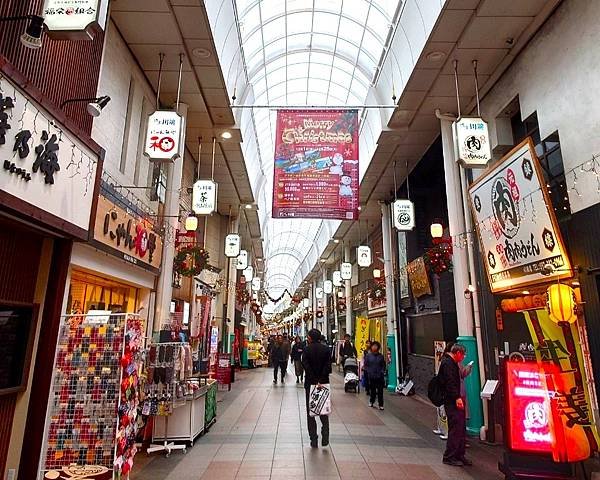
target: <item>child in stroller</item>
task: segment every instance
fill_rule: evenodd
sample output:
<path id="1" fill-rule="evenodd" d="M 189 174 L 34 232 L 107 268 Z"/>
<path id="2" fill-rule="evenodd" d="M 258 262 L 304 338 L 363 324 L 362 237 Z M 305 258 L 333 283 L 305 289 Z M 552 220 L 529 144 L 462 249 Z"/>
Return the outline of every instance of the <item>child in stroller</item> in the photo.
<path id="1" fill-rule="evenodd" d="M 345 359 L 343 370 L 344 376 L 344 388 L 345 392 L 350 392 L 360 393 L 360 384 L 358 364 L 356 358 L 350 357 Z"/>

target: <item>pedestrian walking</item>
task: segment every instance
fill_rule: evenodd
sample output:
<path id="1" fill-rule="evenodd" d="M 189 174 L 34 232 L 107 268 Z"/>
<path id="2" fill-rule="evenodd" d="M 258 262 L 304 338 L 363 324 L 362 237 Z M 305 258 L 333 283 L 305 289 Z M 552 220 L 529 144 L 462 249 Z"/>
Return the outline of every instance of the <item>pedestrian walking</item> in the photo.
<path id="1" fill-rule="evenodd" d="M 444 393 L 444 408 L 446 413 L 448 424 L 448 437 L 445 451 L 443 457 L 443 463 L 452 466 L 468 466 L 473 465 L 471 461 L 465 457 L 466 431 L 465 402 L 461 396 L 461 382 L 460 363 L 464 360 L 466 351 L 463 345 L 456 343 L 451 347 L 450 351 L 443 356 L 438 373 L 438 381 L 441 388 Z"/>
<path id="2" fill-rule="evenodd" d="M 291 356 L 291 360 L 293 363 L 295 371 L 296 378 L 296 383 L 300 383 L 303 382 L 304 373 L 304 369 L 302 363 L 302 356 L 305 346 L 299 336 L 296 336 L 294 343 L 292 347 Z"/>
<path id="3" fill-rule="evenodd" d="M 362 369 L 363 371 L 363 386 L 365 390 L 366 395 L 370 397 L 370 390 L 368 380 L 368 378 L 365 371 L 364 370 L 364 363 L 366 359 L 366 356 L 370 353 L 371 345 L 371 341 L 366 339 L 365 346 L 366 347 L 363 351 Z"/>
<path id="4" fill-rule="evenodd" d="M 342 359 L 342 367 L 344 367 L 347 358 L 357 358 L 357 352 L 356 348 L 352 342 L 350 334 L 345 334 L 343 343 L 340 350 L 340 355 Z"/>
<path id="5" fill-rule="evenodd" d="M 277 385 L 277 379 L 278 369 L 280 372 L 281 382 L 284 383 L 285 376 L 285 372 L 287 365 L 287 361 L 285 353 L 285 347 L 283 343 L 283 339 L 281 335 L 277 335 L 276 339 L 272 346 L 271 351 L 271 359 L 273 367 L 274 374 L 274 378 L 273 383 Z"/>
<path id="6" fill-rule="evenodd" d="M 318 439 L 316 418 L 311 416 L 309 412 L 309 402 L 311 385 L 320 385 L 329 384 L 329 375 L 331 372 L 331 366 L 329 349 L 327 345 L 321 342 L 322 335 L 318 329 L 313 329 L 308 332 L 308 344 L 305 348 L 302 357 L 302 362 L 305 373 L 305 378 L 304 383 L 306 400 L 307 422 L 311 448 L 318 448 Z M 326 447 L 329 443 L 329 419 L 328 415 L 319 415 L 322 426 L 321 430 L 322 442 L 322 446 Z"/>
<path id="7" fill-rule="evenodd" d="M 283 378 L 282 382 L 284 381 L 287 373 L 288 364 L 291 352 L 291 345 L 290 340 L 287 333 L 284 333 L 282 341 L 283 353 L 284 358 L 283 359 L 283 365 L 281 366 L 283 374 Z"/>
<path id="8" fill-rule="evenodd" d="M 385 382 L 386 364 L 385 358 L 380 351 L 381 346 L 379 342 L 375 341 L 371 343 L 371 351 L 366 355 L 364 366 L 365 373 L 368 380 L 370 391 L 370 397 L 369 406 L 374 407 L 375 400 L 377 396 L 379 409 L 383 411 L 384 407 L 383 391 Z"/>

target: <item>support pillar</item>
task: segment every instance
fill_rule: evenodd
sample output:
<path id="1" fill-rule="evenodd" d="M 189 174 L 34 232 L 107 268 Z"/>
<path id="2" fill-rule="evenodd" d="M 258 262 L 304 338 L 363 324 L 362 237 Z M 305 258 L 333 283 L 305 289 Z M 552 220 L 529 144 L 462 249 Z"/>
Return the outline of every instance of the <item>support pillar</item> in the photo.
<path id="1" fill-rule="evenodd" d="M 346 334 L 353 335 L 352 324 L 352 312 L 351 289 L 351 280 L 344 280 L 345 288 L 346 312 L 345 323 L 346 321 Z M 344 254 L 345 262 L 350 262 L 350 246 L 344 246 Z"/>
<path id="2" fill-rule="evenodd" d="M 395 299 L 394 274 L 392 255 L 391 221 L 390 206 L 382 202 L 381 204 L 384 265 L 386 296 L 386 314 L 387 344 L 391 354 L 391 362 L 388 369 L 388 390 L 395 391 L 398 381 L 399 364 L 396 319 Z"/>
<path id="3" fill-rule="evenodd" d="M 170 306 L 172 299 L 173 267 L 173 261 L 175 254 L 174 242 L 163 242 L 162 266 L 159 278 L 158 277 L 155 305 L 155 313 L 152 328 L 153 333 L 160 332 L 161 326 L 169 323 L 170 311 Z M 163 223 L 168 230 L 173 232 L 173 238 L 175 237 L 174 233 L 179 229 L 180 192 L 181 188 L 185 153 L 185 148 L 183 154 L 172 163 L 166 164 L 167 182 L 164 212 L 165 218 Z M 183 117 L 180 141 L 180 145 L 185 146 L 185 137 L 188 106 L 180 102 L 179 107 L 179 114 Z"/>
<path id="4" fill-rule="evenodd" d="M 226 336 L 223 347 L 225 353 L 232 353 L 232 348 L 234 332 L 235 318 L 235 302 L 237 278 L 236 258 L 228 258 L 227 293 L 227 306 L 223 328 L 226 333 Z M 230 217 L 229 222 L 229 233 L 238 233 L 239 225 L 239 214 L 234 217 Z"/>
<path id="5" fill-rule="evenodd" d="M 318 305 L 318 301 L 316 297 L 316 280 L 314 280 L 313 279 L 311 288 L 312 310 L 312 314 L 311 329 L 313 329 L 317 328 L 317 319 L 316 317 Z"/>
<path id="6" fill-rule="evenodd" d="M 481 387 L 477 343 L 474 333 L 474 319 L 471 301 L 465 297 L 464 293 L 470 283 L 468 253 L 467 248 L 455 248 L 453 252 L 453 272 L 458 330 L 459 335 L 457 341 L 465 346 L 467 350 L 465 364 L 473 360 L 473 371 L 465 380 L 470 417 L 467 421 L 467 430 L 469 434 L 479 436 L 483 420 L 480 393 Z M 460 167 L 456 161 L 451 120 L 440 118 L 441 127 L 447 202 L 448 206 L 449 234 L 453 236 L 463 234 L 466 230 L 461 183 Z"/>
<path id="7" fill-rule="evenodd" d="M 323 318 L 322 316 L 324 322 L 325 328 L 322 329 L 322 333 L 326 336 L 327 342 L 329 344 L 331 334 L 330 330 L 330 325 L 328 315 L 328 296 L 323 290 L 323 297 L 322 301 L 323 305 Z M 323 266 L 322 273 L 322 286 L 324 291 L 324 284 L 327 279 L 327 270 L 326 266 Z"/>

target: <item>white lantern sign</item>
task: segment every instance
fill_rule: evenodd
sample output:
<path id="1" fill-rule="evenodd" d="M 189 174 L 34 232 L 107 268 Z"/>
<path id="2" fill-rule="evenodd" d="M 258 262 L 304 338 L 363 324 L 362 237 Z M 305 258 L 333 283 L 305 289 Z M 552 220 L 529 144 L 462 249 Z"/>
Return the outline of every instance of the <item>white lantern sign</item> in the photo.
<path id="1" fill-rule="evenodd" d="M 372 263 L 372 259 L 371 250 L 369 246 L 361 246 L 357 247 L 357 262 L 359 266 L 364 267 L 369 267 Z"/>
<path id="2" fill-rule="evenodd" d="M 392 205 L 392 213 L 394 225 L 395 228 L 400 231 L 410 231 L 414 229 L 415 225 L 415 219 L 414 204 L 412 201 L 405 199 L 398 199 Z"/>
<path id="3" fill-rule="evenodd" d="M 245 270 L 248 266 L 248 252 L 245 250 L 240 250 L 240 252 L 236 260 L 236 269 L 239 270 Z"/>
<path id="4" fill-rule="evenodd" d="M 341 272 L 339 271 L 334 271 L 332 275 L 333 286 L 338 287 L 342 286 L 342 281 Z"/>
<path id="5" fill-rule="evenodd" d="M 227 234 L 225 241 L 225 256 L 229 258 L 234 258 L 239 256 L 240 252 L 241 237 L 237 234 Z"/>
<path id="6" fill-rule="evenodd" d="M 454 136 L 457 161 L 461 162 L 465 168 L 485 168 L 492 158 L 489 134 L 487 122 L 479 117 L 462 117 L 453 123 Z"/>
<path id="7" fill-rule="evenodd" d="M 324 295 L 324 292 L 322 287 L 316 287 L 315 290 L 315 295 L 317 299 L 322 299 Z"/>
<path id="8" fill-rule="evenodd" d="M 252 266 L 248 266 L 243 272 L 243 275 L 246 281 L 251 282 L 254 277 L 254 273 L 253 268 Z"/>
<path id="9" fill-rule="evenodd" d="M 199 215 L 210 215 L 216 210 L 217 204 L 217 184 L 211 180 L 199 180 L 194 183 L 192 191 L 192 210 Z"/>
<path id="10" fill-rule="evenodd" d="M 252 281 L 251 288 L 253 292 L 257 292 L 260 291 L 261 285 L 261 279 L 258 277 L 256 277 L 252 279 Z"/>
<path id="11" fill-rule="evenodd" d="M 148 156 L 152 161 L 165 162 L 171 162 L 180 156 L 180 142 L 183 119 L 177 112 L 169 110 L 157 110 L 149 116 L 145 142 L 144 155 Z"/>
<path id="12" fill-rule="evenodd" d="M 89 40 L 94 38 L 94 34 L 105 29 L 108 10 L 108 0 L 45 0 L 42 13 L 47 31 L 49 36 L 54 39 L 71 40 Z"/>
<path id="13" fill-rule="evenodd" d="M 331 294 L 333 291 L 333 284 L 331 280 L 325 280 L 323 286 L 323 290 L 325 294 Z"/>
<path id="14" fill-rule="evenodd" d="M 352 264 L 348 262 L 345 262 L 341 264 L 340 271 L 342 280 L 351 280 L 352 276 Z"/>

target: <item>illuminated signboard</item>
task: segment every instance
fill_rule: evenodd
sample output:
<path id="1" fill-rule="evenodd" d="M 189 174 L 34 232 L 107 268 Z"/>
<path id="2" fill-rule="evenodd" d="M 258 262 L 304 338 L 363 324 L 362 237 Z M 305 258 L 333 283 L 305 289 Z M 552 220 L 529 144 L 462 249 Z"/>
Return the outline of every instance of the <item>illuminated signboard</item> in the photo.
<path id="1" fill-rule="evenodd" d="M 516 451 L 552 454 L 554 439 L 554 434 L 550 396 L 546 381 L 547 371 L 534 362 L 506 362 L 506 382 L 508 442 L 509 448 Z"/>

